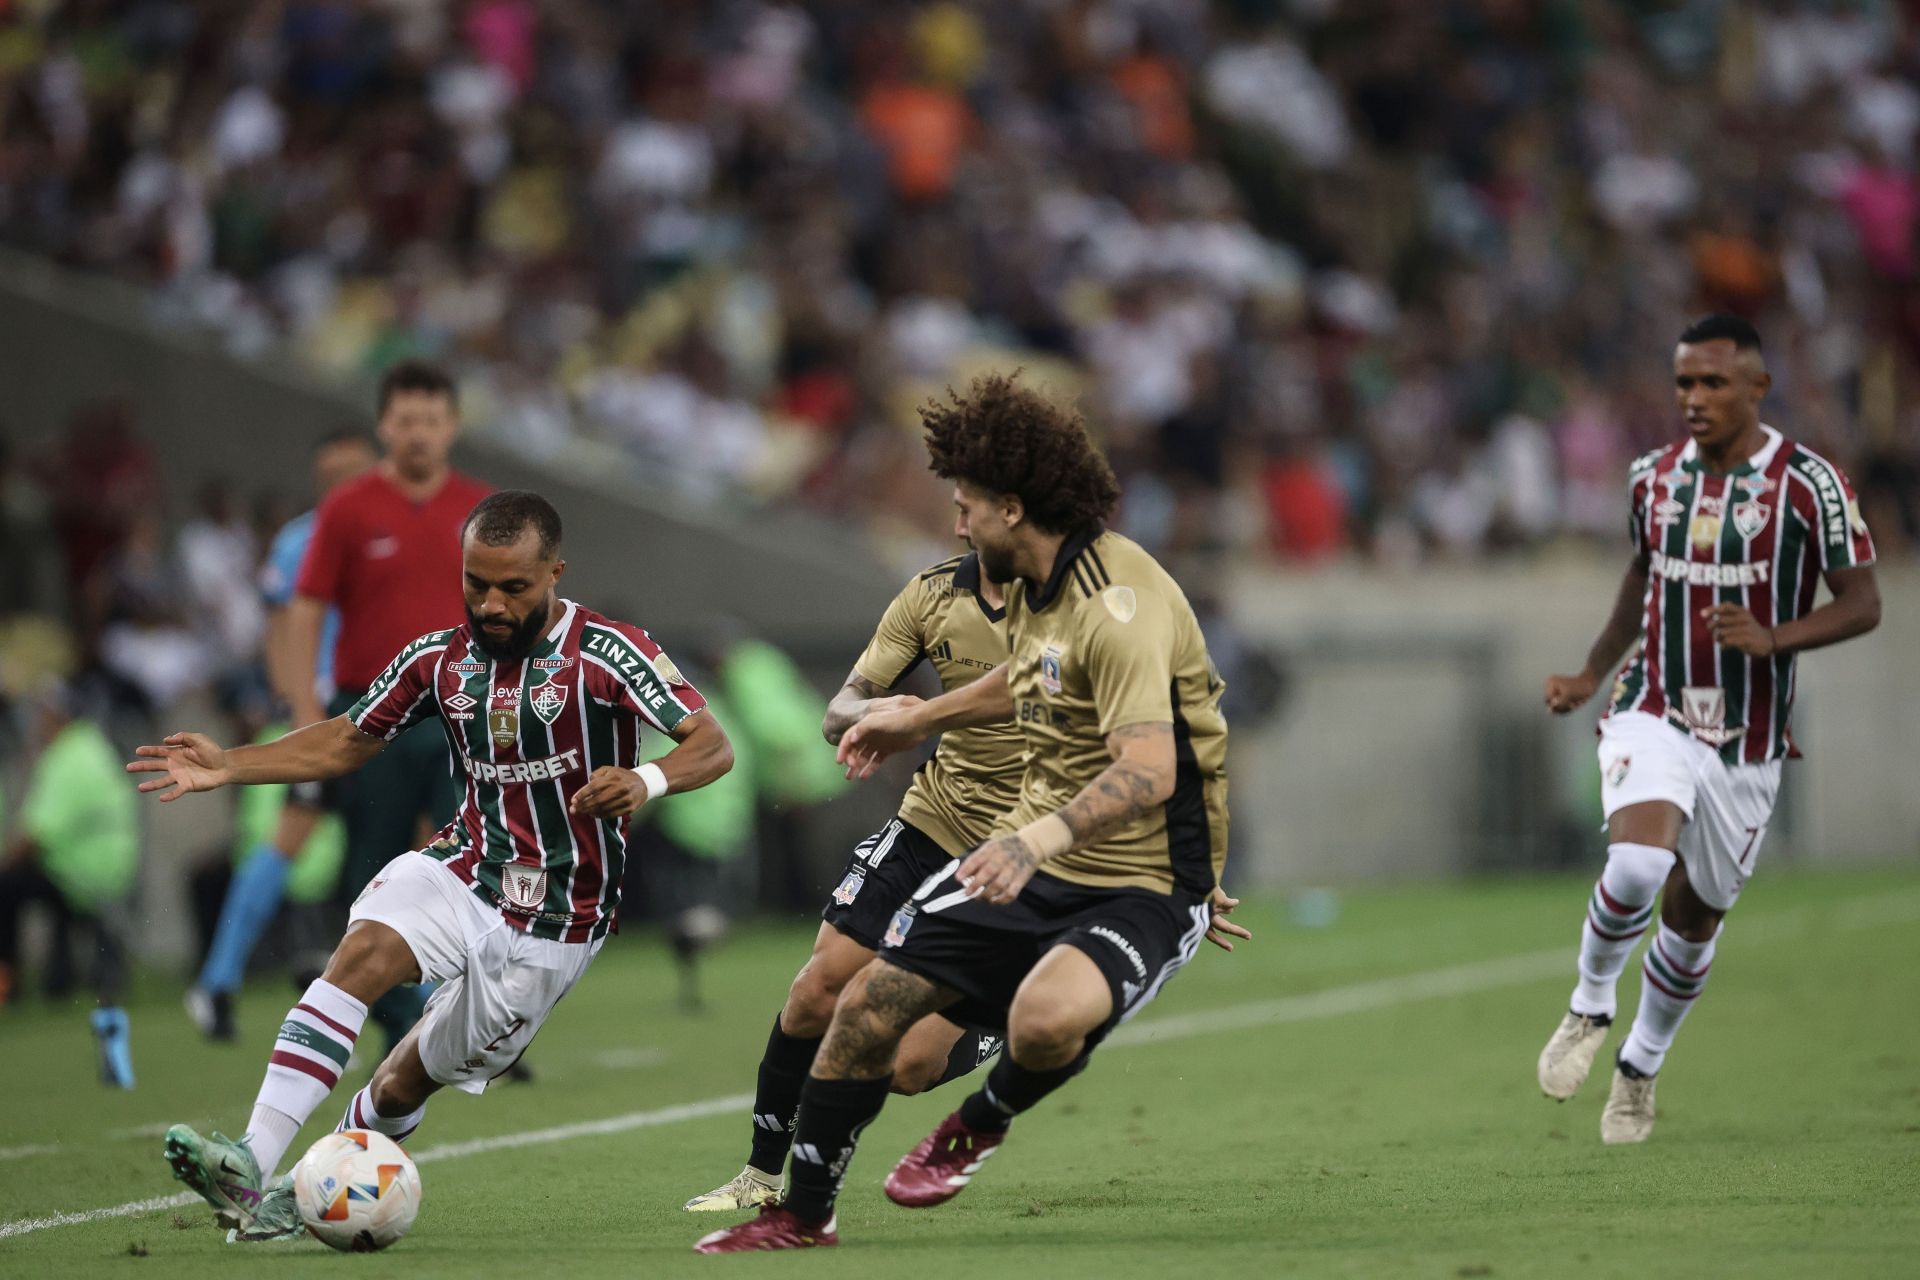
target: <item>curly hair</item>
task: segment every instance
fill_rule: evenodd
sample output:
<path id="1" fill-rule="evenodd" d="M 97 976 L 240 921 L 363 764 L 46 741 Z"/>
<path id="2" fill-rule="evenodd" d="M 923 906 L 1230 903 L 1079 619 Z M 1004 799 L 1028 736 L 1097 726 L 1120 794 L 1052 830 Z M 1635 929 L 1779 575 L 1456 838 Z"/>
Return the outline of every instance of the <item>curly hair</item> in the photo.
<path id="1" fill-rule="evenodd" d="M 944 479 L 963 481 L 993 493 L 1017 495 L 1037 528 L 1052 534 L 1073 534 L 1090 528 L 1109 515 L 1120 497 L 1119 485 L 1107 461 L 1093 444 L 1078 413 L 1058 407 L 1037 393 L 1017 384 L 1018 370 L 1011 375 L 991 374 L 974 379 L 963 396 L 948 388 L 946 402 L 931 400 L 920 408 L 932 471 Z"/>

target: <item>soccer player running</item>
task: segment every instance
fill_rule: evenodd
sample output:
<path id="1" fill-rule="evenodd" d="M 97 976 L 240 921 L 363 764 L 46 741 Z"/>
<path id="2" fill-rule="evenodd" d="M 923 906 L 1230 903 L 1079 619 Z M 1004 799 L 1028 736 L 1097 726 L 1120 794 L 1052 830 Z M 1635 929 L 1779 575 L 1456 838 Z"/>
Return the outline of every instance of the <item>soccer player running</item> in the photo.
<path id="1" fill-rule="evenodd" d="M 617 912 L 626 822 L 642 805 L 667 793 L 701 787 L 728 771 L 733 758 L 724 730 L 646 632 L 559 598 L 561 523 L 552 505 L 533 493 L 506 490 L 475 506 L 462 534 L 465 625 L 424 634 L 407 645 L 348 712 L 265 744 L 224 750 L 203 734 L 175 733 L 162 746 L 140 746 L 128 772 L 164 774 L 139 784 L 165 801 L 227 785 L 328 779 L 359 768 L 408 728 L 436 716 L 467 780 L 458 816 L 424 849 L 391 859 L 352 905 L 349 927 L 321 978 L 311 984 L 282 1024 L 244 1136 L 236 1141 L 176 1124 L 166 1135 L 166 1157 L 175 1175 L 241 1228 L 231 1239 L 262 1240 L 297 1234 L 301 1228 L 289 1178 L 272 1180 L 290 1143 L 340 1078 L 372 1003 L 401 982 L 440 982 L 423 1016 L 349 1102 L 339 1127 L 372 1129 L 402 1141 L 421 1123 L 428 1097 L 446 1085 L 476 1094 L 509 1069 L 600 948 Z M 674 739 L 676 746 L 657 760 L 639 763 L 643 724 Z"/>
<path id="2" fill-rule="evenodd" d="M 885 1190 L 899 1204 L 924 1207 L 951 1199 L 1004 1140 L 1012 1120 L 1076 1074 L 1111 1028 L 1143 1008 L 1208 937 L 1230 949 L 1209 915 L 1236 905 L 1217 890 L 1228 843 L 1221 684 L 1184 594 L 1148 553 L 1100 524 L 1118 500 L 1118 484 L 1078 420 L 1007 377 L 986 376 L 949 402 L 922 408 L 933 471 L 955 482 L 958 534 L 973 543 L 986 579 L 1007 585 L 1008 658 L 991 675 L 924 703 L 871 712 L 843 734 L 838 753 L 853 777 L 936 733 L 1015 720 L 1028 759 L 1018 804 L 995 824 L 996 836 L 932 874 L 894 914 L 877 956 L 848 983 L 802 1091 L 786 1198 L 752 1221 L 705 1236 L 694 1248 L 705 1254 L 837 1244 L 833 1207 L 860 1133 L 882 1109 L 900 1042 L 929 1013 L 1006 1030 L 1008 1043 L 982 1087 L 893 1169 Z M 1220 932 L 1247 932 L 1220 920 Z"/>
<path id="3" fill-rule="evenodd" d="M 923 880 L 986 841 L 993 822 L 1016 807 L 1024 770 L 1021 734 L 1011 721 L 949 731 L 907 790 L 896 817 L 856 847 L 824 911 L 811 956 L 794 979 L 759 1064 L 749 1162 L 733 1180 L 685 1203 L 690 1211 L 738 1211 L 778 1200 L 802 1088 L 844 987 L 874 956 L 893 914 Z M 888 694 L 924 661 L 930 662 L 947 692 L 966 687 L 1006 660 L 1005 589 L 982 574 L 978 553 L 968 552 L 921 571 L 891 602 L 827 712 L 821 730 L 831 744 L 867 715 L 921 704 L 919 697 Z M 904 1035 L 890 1083 L 895 1093 L 917 1093 L 972 1071 L 1000 1046 L 998 1032 L 963 1027 L 937 1013 L 920 1020 Z"/>
<path id="4" fill-rule="evenodd" d="M 233 995 L 244 979 L 247 963 L 260 937 L 279 909 L 291 868 L 326 813 L 318 783 L 290 789 L 271 838 L 249 852 L 231 879 L 205 963 L 184 1001 L 190 1017 L 208 1038 L 225 1041 L 234 1039 Z M 291 649 L 289 607 L 317 514 L 311 510 L 287 522 L 274 537 L 261 573 L 260 590 L 269 611 L 265 655 L 268 675 L 275 694 L 291 709 L 332 695 L 332 661 L 339 623 L 337 610 L 327 609 L 317 652 L 317 666 L 297 667 Z M 356 430 L 342 430 L 325 435 L 313 449 L 312 470 L 315 491 L 321 500 L 374 466 L 377 457 L 369 440 Z"/>
<path id="5" fill-rule="evenodd" d="M 1674 355 L 1675 389 L 1689 437 L 1635 461 L 1628 475 L 1633 552 L 1610 618 L 1579 673 L 1547 678 L 1545 704 L 1560 715 L 1582 706 L 1637 639 L 1641 643 L 1617 678 L 1599 725 L 1603 804 L 1609 827 L 1608 860 L 1588 904 L 1571 1007 L 1538 1058 L 1538 1080 L 1546 1096 L 1565 1101 L 1581 1087 L 1614 1018 L 1616 981 L 1660 898 L 1658 930 L 1645 955 L 1639 1012 L 1619 1052 L 1600 1133 L 1608 1144 L 1645 1142 L 1653 1130 L 1655 1078 L 1683 1020 L 1705 986 L 1722 920 L 1752 873 L 1777 797 L 1783 758 L 1797 754 L 1788 726 L 1798 653 L 1865 634 L 1881 617 L 1872 543 L 1846 477 L 1832 464 L 1759 420 L 1759 407 L 1770 385 L 1758 334 L 1744 318 L 1711 314 L 1683 331 Z M 1817 581 L 1824 576 L 1833 599 L 1814 609 Z"/>

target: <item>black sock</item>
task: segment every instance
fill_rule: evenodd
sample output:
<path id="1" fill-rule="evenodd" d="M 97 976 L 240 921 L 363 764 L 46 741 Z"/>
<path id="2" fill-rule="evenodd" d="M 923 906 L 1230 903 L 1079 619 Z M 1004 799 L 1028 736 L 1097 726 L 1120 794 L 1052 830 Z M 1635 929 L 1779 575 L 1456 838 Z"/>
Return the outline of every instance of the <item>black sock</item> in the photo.
<path id="1" fill-rule="evenodd" d="M 950 1052 L 943 1074 L 930 1087 L 936 1088 L 972 1072 L 1000 1049 L 1003 1040 L 998 1034 L 969 1027 L 964 1029 Z"/>
<path id="2" fill-rule="evenodd" d="M 1035 1071 L 1021 1066 L 1004 1050 L 991 1070 L 983 1087 L 965 1100 L 959 1110 L 962 1123 L 974 1130 L 993 1133 L 1006 1132 L 1014 1117 L 1029 1109 L 1084 1069 L 1090 1057 L 1085 1053 L 1064 1067 Z"/>
<path id="3" fill-rule="evenodd" d="M 790 1180 L 784 1206 L 805 1223 L 823 1223 L 833 1216 L 834 1205 L 861 1131 L 881 1112 L 891 1084 L 891 1075 L 878 1080 L 823 1080 L 809 1076 L 803 1087 L 800 1110 L 795 1126 Z"/>
<path id="4" fill-rule="evenodd" d="M 761 1171 L 776 1177 L 783 1171 L 792 1139 L 792 1128 L 807 1075 L 823 1037 L 796 1037 L 784 1032 L 777 1016 L 759 1067 L 753 1118 L 754 1130 L 749 1164 Z"/>

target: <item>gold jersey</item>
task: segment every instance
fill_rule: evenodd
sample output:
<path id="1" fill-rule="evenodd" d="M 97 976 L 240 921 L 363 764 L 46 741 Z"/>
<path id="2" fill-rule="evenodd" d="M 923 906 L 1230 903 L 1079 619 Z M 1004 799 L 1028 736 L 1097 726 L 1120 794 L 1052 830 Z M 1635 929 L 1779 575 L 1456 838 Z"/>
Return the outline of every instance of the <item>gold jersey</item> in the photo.
<path id="1" fill-rule="evenodd" d="M 1079 884 L 1208 894 L 1216 885 L 1227 851 L 1226 724 L 1219 705 L 1224 684 L 1213 665 L 1192 608 L 1175 580 L 1139 545 L 1117 534 L 1097 530 L 1063 542 L 1047 583 L 1012 585 L 1007 607 L 1015 720 L 1025 738 L 1027 764 L 1019 806 L 997 829 L 1014 830 L 1064 806 L 1113 762 L 1106 737 L 1118 728 L 1140 723 L 1172 724 L 1176 751 L 1176 782 L 1171 798 L 1117 832 L 1044 864 L 1046 873 Z"/>
<path id="2" fill-rule="evenodd" d="M 1005 662 L 1007 651 L 1005 611 L 990 606 L 980 592 L 980 565 L 971 551 L 918 573 L 892 601 L 854 667 L 859 675 L 880 688 L 892 689 L 923 661 L 931 662 L 945 693 L 967 686 Z M 899 816 L 957 857 L 978 847 L 1020 798 L 1024 740 L 1014 723 L 1004 723 L 944 733 L 933 756 L 919 769 L 899 808 Z"/>

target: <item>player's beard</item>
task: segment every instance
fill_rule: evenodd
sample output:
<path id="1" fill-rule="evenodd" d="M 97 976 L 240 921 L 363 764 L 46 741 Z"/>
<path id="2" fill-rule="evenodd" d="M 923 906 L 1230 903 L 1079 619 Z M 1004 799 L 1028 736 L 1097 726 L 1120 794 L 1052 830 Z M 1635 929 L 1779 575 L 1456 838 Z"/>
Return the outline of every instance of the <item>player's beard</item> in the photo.
<path id="1" fill-rule="evenodd" d="M 474 645 L 494 661 L 510 662 L 522 660 L 529 656 L 538 643 L 549 616 L 550 609 L 538 609 L 512 625 L 511 633 L 501 639 L 483 630 L 482 620 L 468 607 L 466 613 Z"/>
<path id="2" fill-rule="evenodd" d="M 1016 576 L 1012 548 L 992 548 L 975 544 L 982 572 L 988 579 L 999 586 L 1012 583 Z"/>

